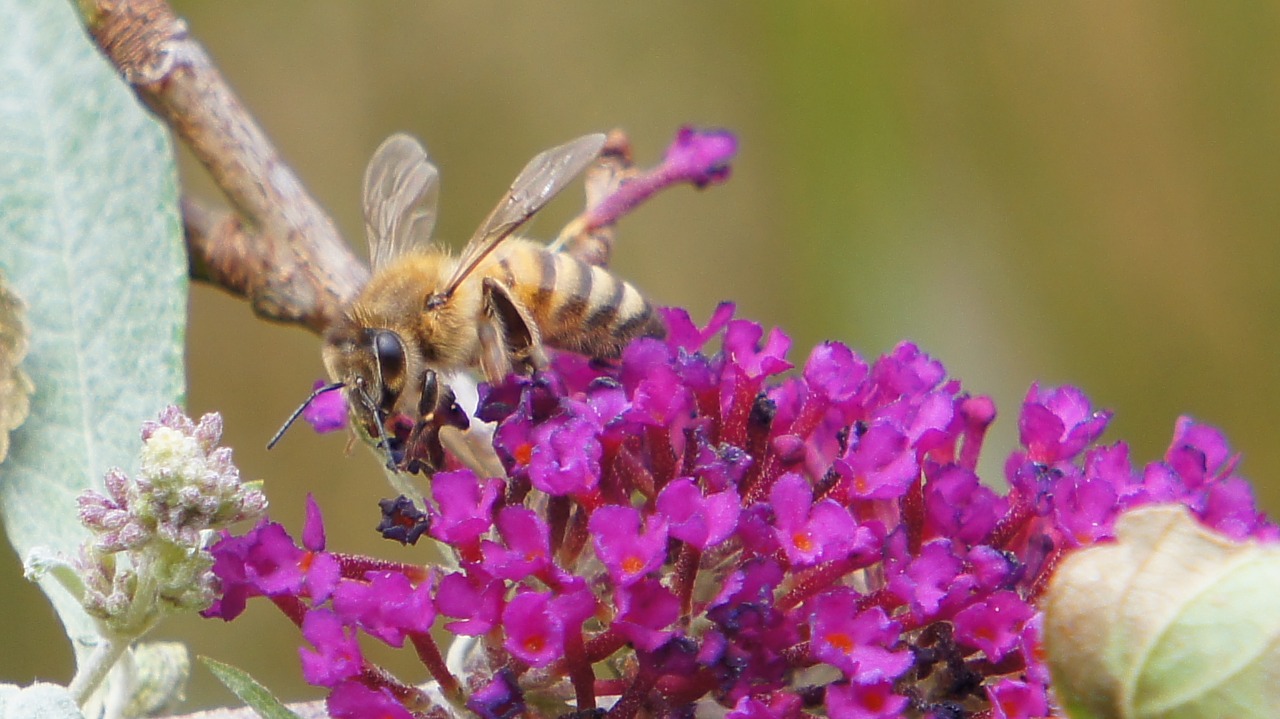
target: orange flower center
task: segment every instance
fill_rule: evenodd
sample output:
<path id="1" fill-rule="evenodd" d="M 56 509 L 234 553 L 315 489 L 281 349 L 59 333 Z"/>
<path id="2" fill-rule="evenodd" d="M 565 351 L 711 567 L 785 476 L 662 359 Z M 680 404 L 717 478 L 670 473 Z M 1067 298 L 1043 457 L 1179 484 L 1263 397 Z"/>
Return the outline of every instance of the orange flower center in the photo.
<path id="1" fill-rule="evenodd" d="M 848 634 L 840 632 L 833 632 L 825 636 L 827 643 L 834 647 L 844 654 L 849 654 L 854 647 L 854 643 L 852 639 Z"/>
<path id="2" fill-rule="evenodd" d="M 622 568 L 626 574 L 635 574 L 641 571 L 644 567 L 644 563 L 639 557 L 633 556 L 629 556 L 624 559 L 621 564 Z"/>

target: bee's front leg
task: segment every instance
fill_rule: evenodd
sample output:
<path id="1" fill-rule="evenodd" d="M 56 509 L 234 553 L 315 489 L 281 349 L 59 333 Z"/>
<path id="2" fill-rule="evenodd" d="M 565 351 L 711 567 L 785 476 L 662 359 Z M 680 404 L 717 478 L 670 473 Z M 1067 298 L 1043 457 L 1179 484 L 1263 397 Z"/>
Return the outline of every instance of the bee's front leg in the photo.
<path id="1" fill-rule="evenodd" d="M 463 430 L 469 428 L 470 421 L 466 414 L 458 405 L 452 389 L 442 383 L 434 370 L 427 369 L 424 373 L 418 408 L 418 417 L 405 443 L 404 455 L 399 470 L 430 475 L 445 466 L 445 452 L 439 438 L 440 430 L 447 425 Z"/>

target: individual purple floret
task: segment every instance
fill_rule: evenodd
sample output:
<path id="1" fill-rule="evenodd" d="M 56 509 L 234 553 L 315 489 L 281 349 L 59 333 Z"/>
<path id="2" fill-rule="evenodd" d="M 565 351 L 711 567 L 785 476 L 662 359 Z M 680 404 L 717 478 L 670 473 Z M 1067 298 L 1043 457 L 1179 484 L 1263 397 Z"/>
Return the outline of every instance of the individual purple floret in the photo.
<path id="1" fill-rule="evenodd" d="M 657 192 L 670 186 L 686 182 L 700 188 L 726 181 L 730 175 L 729 162 L 737 152 L 737 138 L 730 132 L 723 130 L 699 130 L 687 126 L 681 128 L 667 151 L 662 163 L 653 169 L 638 173 L 624 182 L 619 189 L 592 208 L 581 218 L 586 231 L 614 224 L 623 216 Z"/>
<path id="2" fill-rule="evenodd" d="M 329 391 L 314 396 L 304 409 L 302 415 L 303 419 L 318 433 L 327 433 L 346 428 L 348 421 L 348 411 L 342 392 L 338 391 Z M 313 390 L 317 390 L 329 384 L 321 380 L 317 380 L 313 386 Z"/>
<path id="3" fill-rule="evenodd" d="M 327 700 L 327 709 L 330 717 L 334 719 L 367 719 L 372 716 L 381 719 L 413 719 L 413 716 L 391 692 L 385 688 L 372 689 L 357 680 L 348 680 L 333 688 Z"/>
<path id="4" fill-rule="evenodd" d="M 333 687 L 359 675 L 363 668 L 364 660 L 353 629 L 349 629 L 338 615 L 326 608 L 309 610 L 303 620 L 301 628 L 303 636 L 315 649 L 303 647 L 299 650 L 304 678 L 312 685 Z"/>

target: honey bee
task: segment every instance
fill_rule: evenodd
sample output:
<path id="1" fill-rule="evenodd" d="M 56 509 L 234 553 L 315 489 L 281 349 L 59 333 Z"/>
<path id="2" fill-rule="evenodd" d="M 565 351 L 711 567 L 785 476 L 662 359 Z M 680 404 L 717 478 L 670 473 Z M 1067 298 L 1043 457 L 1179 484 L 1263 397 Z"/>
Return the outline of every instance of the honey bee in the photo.
<path id="1" fill-rule="evenodd" d="M 436 402 L 453 403 L 452 394 L 439 389 L 437 376 L 474 368 L 494 384 L 513 372 L 528 374 L 547 366 L 546 347 L 568 350 L 603 360 L 617 358 L 627 343 L 641 336 L 662 337 L 666 328 L 650 303 L 634 286 L 601 268 L 514 234 L 595 159 L 606 141 L 603 134 L 590 134 L 539 154 L 527 164 L 457 258 L 431 241 L 438 191 L 438 171 L 416 139 L 396 133 L 375 151 L 364 176 L 363 203 L 373 274 L 367 285 L 323 337 L 323 360 L 334 389 L 343 389 L 353 424 L 373 439 L 387 442 L 387 420 L 416 406 L 419 415 L 430 415 Z"/>

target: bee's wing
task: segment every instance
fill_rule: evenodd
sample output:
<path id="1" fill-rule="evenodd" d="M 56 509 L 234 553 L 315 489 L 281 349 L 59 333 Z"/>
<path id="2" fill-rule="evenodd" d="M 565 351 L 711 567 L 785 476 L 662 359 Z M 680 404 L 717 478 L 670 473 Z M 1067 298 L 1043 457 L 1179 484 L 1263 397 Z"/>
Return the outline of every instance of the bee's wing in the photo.
<path id="1" fill-rule="evenodd" d="M 532 159 L 515 179 L 507 193 L 472 237 L 463 251 L 453 275 L 438 296 L 445 300 L 490 252 L 541 209 L 562 190 L 596 158 L 605 142 L 606 135 L 598 133 L 584 136 L 563 145 L 546 150 Z"/>
<path id="2" fill-rule="evenodd" d="M 417 140 L 406 134 L 393 134 L 378 147 L 366 169 L 363 192 L 363 205 L 372 269 L 377 270 L 415 246 L 429 242 L 437 218 L 438 170 L 430 161 L 424 148 Z"/>

